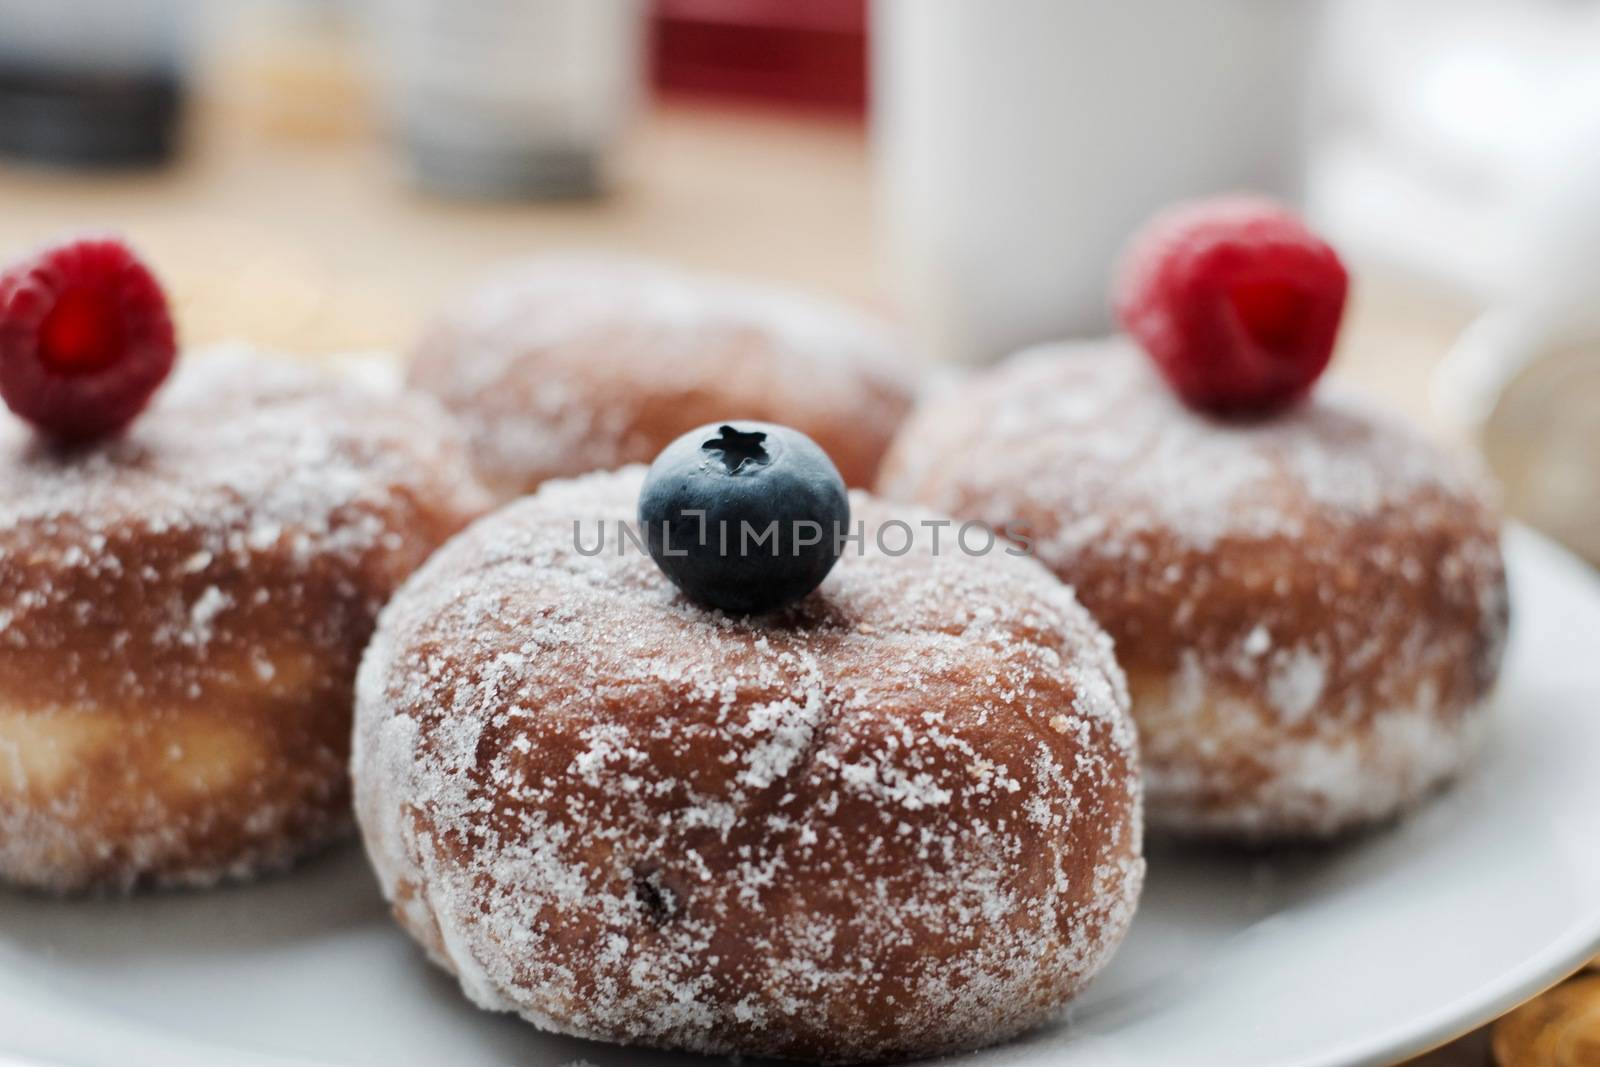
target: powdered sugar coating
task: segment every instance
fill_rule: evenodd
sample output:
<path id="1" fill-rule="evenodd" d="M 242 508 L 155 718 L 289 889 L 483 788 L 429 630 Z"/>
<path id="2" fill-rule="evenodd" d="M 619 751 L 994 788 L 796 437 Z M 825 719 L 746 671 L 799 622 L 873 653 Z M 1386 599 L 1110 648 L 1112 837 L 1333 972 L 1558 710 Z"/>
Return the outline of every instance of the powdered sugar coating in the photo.
<path id="1" fill-rule="evenodd" d="M 472 527 L 441 550 L 391 601 L 361 667 L 353 761 L 358 816 L 383 887 L 402 922 L 482 1007 L 517 1012 L 545 1029 L 628 1043 L 841 1061 L 900 1057 L 987 1044 L 1048 1019 L 1103 965 L 1129 922 L 1142 878 L 1135 743 L 1123 684 L 1106 639 L 1065 589 L 1025 558 L 879 554 L 870 533 L 886 516 L 921 517 L 856 494 L 851 507 L 869 530 L 864 555 L 848 551 L 815 595 L 775 615 L 737 620 L 689 604 L 638 550 L 619 551 L 618 523 L 631 519 L 644 471 L 635 467 L 547 486 Z M 588 549 L 603 518 L 607 540 L 594 557 L 574 550 L 574 521 Z"/>
<path id="2" fill-rule="evenodd" d="M 201 885 L 282 865 L 348 826 L 345 760 L 356 661 L 386 597 L 431 549 L 487 506 L 454 426 L 432 401 L 240 349 L 189 355 L 149 410 L 122 436 L 71 451 L 55 451 L 15 421 L 0 422 L 0 877 L 48 889 L 125 889 L 139 883 Z"/>
<path id="3" fill-rule="evenodd" d="M 421 340 L 410 372 L 413 383 L 436 396 L 459 417 L 470 435 L 482 478 L 506 499 L 530 491 L 546 479 L 651 460 L 673 438 L 707 422 L 736 418 L 783 423 L 809 434 L 831 455 L 849 485 L 868 485 L 895 428 L 910 408 L 913 388 L 909 361 L 895 336 L 868 317 L 797 292 L 714 277 L 702 277 L 639 260 L 572 255 L 532 260 L 506 270 L 445 312 Z"/>
<path id="4" fill-rule="evenodd" d="M 1508 604 L 1496 520 L 1478 475 L 1450 461 L 1406 428 L 1331 387 L 1290 412 L 1255 422 L 1220 421 L 1184 408 L 1131 343 L 1114 340 L 1032 349 L 912 417 L 884 462 L 883 492 L 995 525 L 1020 521 L 1039 558 L 1071 585 L 1116 641 L 1141 729 L 1152 825 L 1262 837 L 1330 833 L 1401 810 L 1462 767 L 1504 648 Z"/>

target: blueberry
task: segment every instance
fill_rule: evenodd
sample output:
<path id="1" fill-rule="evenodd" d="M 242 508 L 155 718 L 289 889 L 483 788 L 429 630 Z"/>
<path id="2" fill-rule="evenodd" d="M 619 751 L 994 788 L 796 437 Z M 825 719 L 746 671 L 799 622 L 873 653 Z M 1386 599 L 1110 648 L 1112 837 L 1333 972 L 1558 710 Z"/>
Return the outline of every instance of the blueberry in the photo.
<path id="1" fill-rule="evenodd" d="M 739 421 L 710 424 L 685 434 L 667 446 L 649 467 L 639 499 L 638 516 L 651 556 L 670 580 L 690 598 L 706 606 L 742 614 L 768 611 L 800 599 L 819 585 L 839 557 L 840 539 L 849 533 L 849 503 L 844 482 L 826 453 L 807 436 L 788 427 L 763 422 Z"/>

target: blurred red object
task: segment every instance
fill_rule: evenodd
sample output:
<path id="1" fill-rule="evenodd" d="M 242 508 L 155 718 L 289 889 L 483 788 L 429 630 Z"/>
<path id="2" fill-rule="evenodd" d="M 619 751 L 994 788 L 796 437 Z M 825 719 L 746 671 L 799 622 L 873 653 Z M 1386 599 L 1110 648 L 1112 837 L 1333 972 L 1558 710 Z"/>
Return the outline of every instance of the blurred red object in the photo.
<path id="1" fill-rule="evenodd" d="M 653 22 L 653 81 L 659 90 L 819 106 L 864 113 L 867 96 L 867 0 L 655 0 Z"/>

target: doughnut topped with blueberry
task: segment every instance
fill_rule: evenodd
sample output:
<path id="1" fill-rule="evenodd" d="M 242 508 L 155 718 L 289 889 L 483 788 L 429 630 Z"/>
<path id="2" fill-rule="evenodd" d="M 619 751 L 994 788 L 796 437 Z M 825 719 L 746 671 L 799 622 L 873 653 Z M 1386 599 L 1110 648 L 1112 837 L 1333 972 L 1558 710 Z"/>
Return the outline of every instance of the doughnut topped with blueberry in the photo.
<path id="1" fill-rule="evenodd" d="M 818 442 L 851 487 L 869 485 L 891 436 L 913 402 L 913 366 L 894 334 L 869 316 L 790 290 L 698 275 L 641 260 L 570 255 L 545 257 L 505 270 L 442 312 L 417 345 L 409 381 L 440 399 L 467 429 L 482 478 L 505 500 L 530 491 L 545 480 L 652 460 L 668 443 L 693 428 L 730 415 L 791 426 Z"/>
<path id="2" fill-rule="evenodd" d="M 1500 664 L 1507 624 L 1507 598 L 1497 516 L 1480 476 L 1427 443 L 1414 431 L 1341 389 L 1313 387 L 1331 352 L 1348 282 L 1337 256 L 1288 209 L 1253 199 L 1226 198 L 1166 212 L 1134 240 L 1114 299 L 1128 337 L 1040 346 L 1018 355 L 909 419 L 884 464 L 880 492 L 997 526 L 1022 519 L 1038 558 L 1071 586 L 1116 642 L 1140 728 L 1152 827 L 1255 839 L 1326 835 L 1393 817 L 1460 770 L 1473 752 Z"/>
<path id="3" fill-rule="evenodd" d="M 544 1030 L 633 1044 L 834 1062 L 895 1060 L 989 1045 L 1053 1018 L 1108 960 L 1131 918 L 1143 877 L 1136 741 L 1110 642 L 1067 590 L 1034 561 L 1001 550 L 972 555 L 878 536 L 892 522 L 919 529 L 948 519 L 852 493 L 817 445 L 788 427 L 728 418 L 684 435 L 651 465 L 551 482 L 459 534 L 422 567 L 387 606 L 359 676 L 354 767 L 357 815 L 382 886 L 402 924 L 482 1007 L 518 1013 Z M 809 524 L 860 523 L 850 544 L 813 544 Z M 736 530 L 774 526 L 781 541 L 740 546 Z M 646 545 L 633 523 L 664 526 Z"/>
<path id="4" fill-rule="evenodd" d="M 283 866 L 348 829 L 347 760 L 351 697 L 357 660 L 387 595 L 434 547 L 488 506 L 454 426 L 436 405 L 353 373 L 317 369 L 243 349 L 188 354 L 159 393 L 176 351 L 165 302 L 149 271 L 119 242 L 98 240 L 55 247 L 10 272 L 0 307 L 0 392 L 21 418 L 0 421 L 0 880 L 49 890 L 120 890 L 139 885 L 201 885 Z"/>

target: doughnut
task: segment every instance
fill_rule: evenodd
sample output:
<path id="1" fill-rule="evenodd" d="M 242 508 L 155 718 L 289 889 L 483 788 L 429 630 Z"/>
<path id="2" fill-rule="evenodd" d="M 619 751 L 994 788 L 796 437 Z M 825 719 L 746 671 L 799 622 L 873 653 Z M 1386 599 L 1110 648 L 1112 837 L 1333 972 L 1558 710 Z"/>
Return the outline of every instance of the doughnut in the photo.
<path id="1" fill-rule="evenodd" d="M 981 1046 L 1050 1020 L 1108 959 L 1130 920 L 1143 877 L 1136 738 L 1108 640 L 1063 586 L 1033 561 L 999 552 L 961 557 L 874 533 L 896 520 L 917 525 L 929 512 L 889 508 L 858 491 L 850 503 L 866 534 L 807 599 L 766 615 L 732 617 L 690 603 L 620 530 L 634 512 L 645 470 L 635 466 L 548 484 L 469 528 L 422 566 L 385 609 L 359 672 L 353 765 L 357 819 L 397 919 L 480 1007 L 517 1013 L 544 1030 L 621 1043 L 838 1062 L 902 1058 Z"/>
<path id="2" fill-rule="evenodd" d="M 1509 610 L 1497 519 L 1475 472 L 1461 469 L 1396 421 L 1331 388 L 1280 415 L 1251 421 L 1221 421 L 1183 407 L 1130 342 L 1115 340 L 1043 346 L 1020 354 L 910 418 L 886 458 L 879 491 L 998 527 L 1010 523 L 1035 556 L 1069 584 L 1112 637 L 1129 682 L 1140 739 L 1152 829 L 1246 839 L 1320 837 L 1390 818 L 1460 770 L 1473 751 L 1504 645 Z"/>
<path id="3" fill-rule="evenodd" d="M 52 447 L 15 420 L 0 421 L 0 880 L 41 890 L 118 892 L 141 886 L 203 886 L 280 867 L 349 829 L 347 759 L 355 669 L 383 601 L 431 550 L 488 506 L 456 429 L 433 402 L 359 379 L 236 349 L 188 356 L 153 405 L 125 435 L 67 451 Z"/>
<path id="4" fill-rule="evenodd" d="M 539 259 L 510 268 L 445 311 L 422 336 L 413 356 L 409 382 L 436 397 L 459 418 L 469 437 L 481 479 L 504 500 L 530 492 L 545 480 L 651 460 L 670 441 L 696 426 L 728 417 L 786 424 L 810 436 L 829 454 L 850 486 L 869 486 L 894 430 L 913 403 L 910 363 L 891 333 L 867 317 L 797 292 L 684 273 L 643 261 L 570 256 Z"/>

